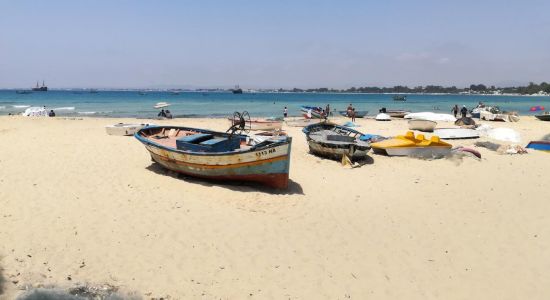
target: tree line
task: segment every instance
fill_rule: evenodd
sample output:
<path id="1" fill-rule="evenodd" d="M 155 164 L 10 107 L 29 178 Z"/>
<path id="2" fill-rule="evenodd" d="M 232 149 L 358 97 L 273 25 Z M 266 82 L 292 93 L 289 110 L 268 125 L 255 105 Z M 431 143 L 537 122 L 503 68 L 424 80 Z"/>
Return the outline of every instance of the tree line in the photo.
<path id="1" fill-rule="evenodd" d="M 518 94 L 525 95 L 536 94 L 541 92 L 550 93 L 550 84 L 543 82 L 539 84 L 531 82 L 528 86 L 508 87 L 503 87 L 487 86 L 483 84 L 472 84 L 468 87 L 464 88 L 458 88 L 455 86 L 447 87 L 436 85 L 432 85 L 411 87 L 399 85 L 392 87 L 353 87 L 346 89 L 323 88 L 305 89 L 296 88 L 290 89 L 279 89 L 280 92 L 306 92 L 329 93 L 442 93 L 453 94 L 464 93 L 487 94 L 493 94 L 499 92 L 505 94 Z"/>

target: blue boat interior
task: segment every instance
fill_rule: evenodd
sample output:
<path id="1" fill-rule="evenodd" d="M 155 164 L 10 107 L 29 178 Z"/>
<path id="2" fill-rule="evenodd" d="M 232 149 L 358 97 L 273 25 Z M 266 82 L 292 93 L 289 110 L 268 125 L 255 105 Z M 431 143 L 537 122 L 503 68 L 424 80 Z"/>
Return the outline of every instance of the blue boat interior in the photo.
<path id="1" fill-rule="evenodd" d="M 176 139 L 176 148 L 179 150 L 195 152 L 231 152 L 236 150 L 240 148 L 241 138 L 237 137 L 224 137 L 218 136 L 216 137 L 211 134 L 198 133 L 196 134 L 180 137 Z"/>

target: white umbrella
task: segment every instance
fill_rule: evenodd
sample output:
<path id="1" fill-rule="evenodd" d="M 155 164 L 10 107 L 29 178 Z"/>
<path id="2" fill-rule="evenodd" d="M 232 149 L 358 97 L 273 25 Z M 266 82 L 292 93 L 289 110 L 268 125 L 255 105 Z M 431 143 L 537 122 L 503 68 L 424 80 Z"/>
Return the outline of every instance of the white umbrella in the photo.
<path id="1" fill-rule="evenodd" d="M 157 109 L 158 109 L 166 107 L 168 107 L 170 104 L 166 102 L 159 102 L 153 107 Z"/>

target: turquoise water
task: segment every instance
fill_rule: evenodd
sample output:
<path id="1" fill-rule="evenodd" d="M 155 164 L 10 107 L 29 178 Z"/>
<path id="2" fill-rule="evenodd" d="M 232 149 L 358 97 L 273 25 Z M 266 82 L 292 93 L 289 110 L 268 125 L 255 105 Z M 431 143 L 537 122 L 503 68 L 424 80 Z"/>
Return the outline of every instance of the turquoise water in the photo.
<path id="1" fill-rule="evenodd" d="M 226 117 L 237 111 L 247 110 L 251 116 L 282 116 L 283 109 L 287 105 L 290 116 L 300 116 L 300 105 L 309 105 L 325 107 L 328 102 L 332 109 L 343 110 L 351 103 L 359 110 L 368 110 L 370 115 L 375 115 L 382 106 L 388 109 L 407 109 L 415 112 L 426 111 L 449 113 L 453 105 L 465 105 L 469 108 L 474 108 L 480 100 L 488 105 L 496 105 L 505 110 L 518 112 L 524 115 L 534 114 L 529 111 L 531 106 L 541 105 L 550 110 L 550 97 L 518 96 L 443 95 L 408 95 L 406 102 L 393 101 L 391 94 L 339 94 L 317 93 L 252 93 L 236 94 L 220 92 L 183 92 L 177 95 L 166 92 L 146 92 L 144 96 L 135 91 L 99 91 L 98 93 L 62 91 L 34 92 L 30 94 L 18 94 L 12 90 L 0 90 L 0 115 L 4 115 L 23 112 L 27 106 L 44 106 L 55 111 L 58 116 L 85 116 L 154 118 L 158 111 L 152 107 L 158 102 L 167 102 L 171 104 L 169 109 L 175 117 Z"/>

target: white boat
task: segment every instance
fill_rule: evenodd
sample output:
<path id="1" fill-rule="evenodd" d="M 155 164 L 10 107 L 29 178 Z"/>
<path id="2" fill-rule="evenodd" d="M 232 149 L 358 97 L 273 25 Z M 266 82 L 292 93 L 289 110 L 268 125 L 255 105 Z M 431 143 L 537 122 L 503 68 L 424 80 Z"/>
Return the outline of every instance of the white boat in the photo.
<path id="1" fill-rule="evenodd" d="M 168 107 L 170 104 L 166 102 L 159 102 L 153 107 L 156 109 L 165 108 L 163 107 Z"/>
<path id="2" fill-rule="evenodd" d="M 479 138 L 479 132 L 473 129 L 459 128 L 440 128 L 434 130 L 434 135 L 438 136 L 442 139 L 468 139 Z"/>
<path id="3" fill-rule="evenodd" d="M 456 119 L 453 115 L 447 114 L 428 112 L 420 112 L 416 113 L 410 113 L 404 116 L 405 119 L 415 119 L 435 121 L 454 122 L 456 121 Z"/>
<path id="4" fill-rule="evenodd" d="M 110 125 L 105 127 L 107 134 L 111 135 L 124 136 L 129 136 L 133 135 L 141 129 L 148 125 L 149 124 L 135 124 L 117 123 L 119 124 Z"/>
<path id="5" fill-rule="evenodd" d="M 376 121 L 391 121 L 391 116 L 387 114 L 383 113 L 379 113 L 375 118 Z"/>
<path id="6" fill-rule="evenodd" d="M 426 132 L 433 132 L 437 124 L 437 122 L 428 120 L 417 119 L 413 119 L 408 121 L 410 131 L 411 130 L 416 130 Z"/>

